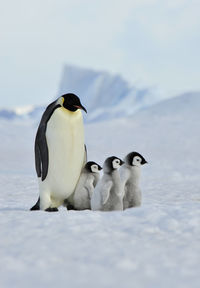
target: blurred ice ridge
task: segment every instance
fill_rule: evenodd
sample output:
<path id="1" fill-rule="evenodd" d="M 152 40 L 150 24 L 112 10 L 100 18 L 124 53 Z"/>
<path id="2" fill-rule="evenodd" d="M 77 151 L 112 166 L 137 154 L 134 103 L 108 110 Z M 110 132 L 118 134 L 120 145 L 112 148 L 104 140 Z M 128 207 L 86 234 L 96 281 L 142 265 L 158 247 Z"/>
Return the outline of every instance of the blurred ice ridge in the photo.
<path id="1" fill-rule="evenodd" d="M 62 74 L 57 96 L 58 97 L 66 93 L 73 93 L 79 96 L 83 104 L 87 109 L 88 113 L 85 117 L 85 122 L 94 122 L 130 116 L 134 115 L 137 111 L 145 109 L 167 98 L 155 88 L 139 88 L 131 85 L 119 75 L 113 75 L 107 72 L 101 71 L 95 71 L 91 69 L 87 69 L 69 65 L 65 65 Z M 11 110 L 5 109 L 0 109 L 0 118 L 9 119 L 22 119 L 27 118 L 35 120 L 39 120 L 46 106 L 55 99 L 50 99 L 49 103 L 43 106 L 35 106 L 17 107 Z"/>

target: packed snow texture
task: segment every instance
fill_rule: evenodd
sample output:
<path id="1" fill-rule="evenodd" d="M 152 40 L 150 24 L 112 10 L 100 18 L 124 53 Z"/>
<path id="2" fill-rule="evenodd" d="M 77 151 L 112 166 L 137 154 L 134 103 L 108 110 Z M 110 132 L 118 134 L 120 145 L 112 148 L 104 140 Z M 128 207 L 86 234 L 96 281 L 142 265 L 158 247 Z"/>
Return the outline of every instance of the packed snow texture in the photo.
<path id="1" fill-rule="evenodd" d="M 1 229 L 0 246 L 0 287 L 86 287 L 137 287 L 160 288 L 185 287 L 196 288 L 200 286 L 200 169 L 199 161 L 200 157 L 199 145 L 200 141 L 200 94 L 187 94 L 180 97 L 159 103 L 130 117 L 125 117 L 120 119 L 114 118 L 109 121 L 91 123 L 85 126 L 88 151 L 88 158 L 102 164 L 105 158 L 112 155 L 123 157 L 129 152 L 134 150 L 140 152 L 150 164 L 142 166 L 141 186 L 143 194 L 143 203 L 141 207 L 128 209 L 122 212 L 67 211 L 62 207 L 58 213 L 49 213 L 41 211 L 30 212 L 29 208 L 35 203 L 38 193 L 37 181 L 34 168 L 33 144 L 37 126 L 34 122 L 24 121 L 12 121 L 0 120 L 1 141 L 0 146 L 0 225 Z"/>

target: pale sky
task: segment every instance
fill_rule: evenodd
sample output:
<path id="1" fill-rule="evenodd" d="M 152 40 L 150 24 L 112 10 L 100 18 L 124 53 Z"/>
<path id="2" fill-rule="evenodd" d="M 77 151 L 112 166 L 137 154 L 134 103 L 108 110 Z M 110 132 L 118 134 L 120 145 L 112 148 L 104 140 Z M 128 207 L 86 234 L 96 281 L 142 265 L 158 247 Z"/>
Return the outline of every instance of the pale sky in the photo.
<path id="1" fill-rule="evenodd" d="M 57 94 L 60 79 L 64 63 L 73 65 L 120 74 L 132 84 L 141 87 L 156 87 L 171 96 L 187 91 L 200 90 L 200 0 L 101 0 L 97 1 L 93 0 L 0 0 L 0 107 L 9 107 L 33 104 L 45 104 L 52 100 Z"/>

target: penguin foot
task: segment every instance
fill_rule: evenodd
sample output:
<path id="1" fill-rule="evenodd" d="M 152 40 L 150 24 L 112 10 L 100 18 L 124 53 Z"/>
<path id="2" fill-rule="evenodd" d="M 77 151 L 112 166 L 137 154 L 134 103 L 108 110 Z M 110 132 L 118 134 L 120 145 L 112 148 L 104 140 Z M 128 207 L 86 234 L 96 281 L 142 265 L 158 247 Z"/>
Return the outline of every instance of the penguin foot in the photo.
<path id="1" fill-rule="evenodd" d="M 45 210 L 45 211 L 50 212 L 55 212 L 59 211 L 56 207 L 52 208 L 50 207 L 46 209 Z"/>
<path id="2" fill-rule="evenodd" d="M 66 207 L 67 209 L 68 210 L 76 210 L 73 205 L 72 205 L 68 203 Z"/>
<path id="3" fill-rule="evenodd" d="M 63 206 L 67 208 L 67 210 L 76 210 L 74 206 L 70 203 L 69 202 L 67 199 L 65 199 L 63 205 Z"/>

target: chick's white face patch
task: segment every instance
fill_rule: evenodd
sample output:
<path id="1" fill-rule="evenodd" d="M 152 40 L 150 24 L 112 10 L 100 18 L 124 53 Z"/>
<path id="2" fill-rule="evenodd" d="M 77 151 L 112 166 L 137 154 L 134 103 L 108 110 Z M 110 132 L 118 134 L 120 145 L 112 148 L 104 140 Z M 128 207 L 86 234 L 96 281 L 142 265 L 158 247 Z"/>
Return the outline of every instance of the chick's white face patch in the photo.
<path id="1" fill-rule="evenodd" d="M 91 166 L 91 171 L 95 173 L 98 173 L 99 172 L 98 167 L 98 166 L 94 164 L 94 165 Z"/>
<path id="2" fill-rule="evenodd" d="M 140 167 L 141 165 L 142 160 L 139 156 L 135 156 L 133 159 L 132 164 L 134 166 Z"/>
<path id="3" fill-rule="evenodd" d="M 120 160 L 118 159 L 114 159 L 112 163 L 113 167 L 113 169 L 118 169 L 121 165 L 120 164 Z"/>

